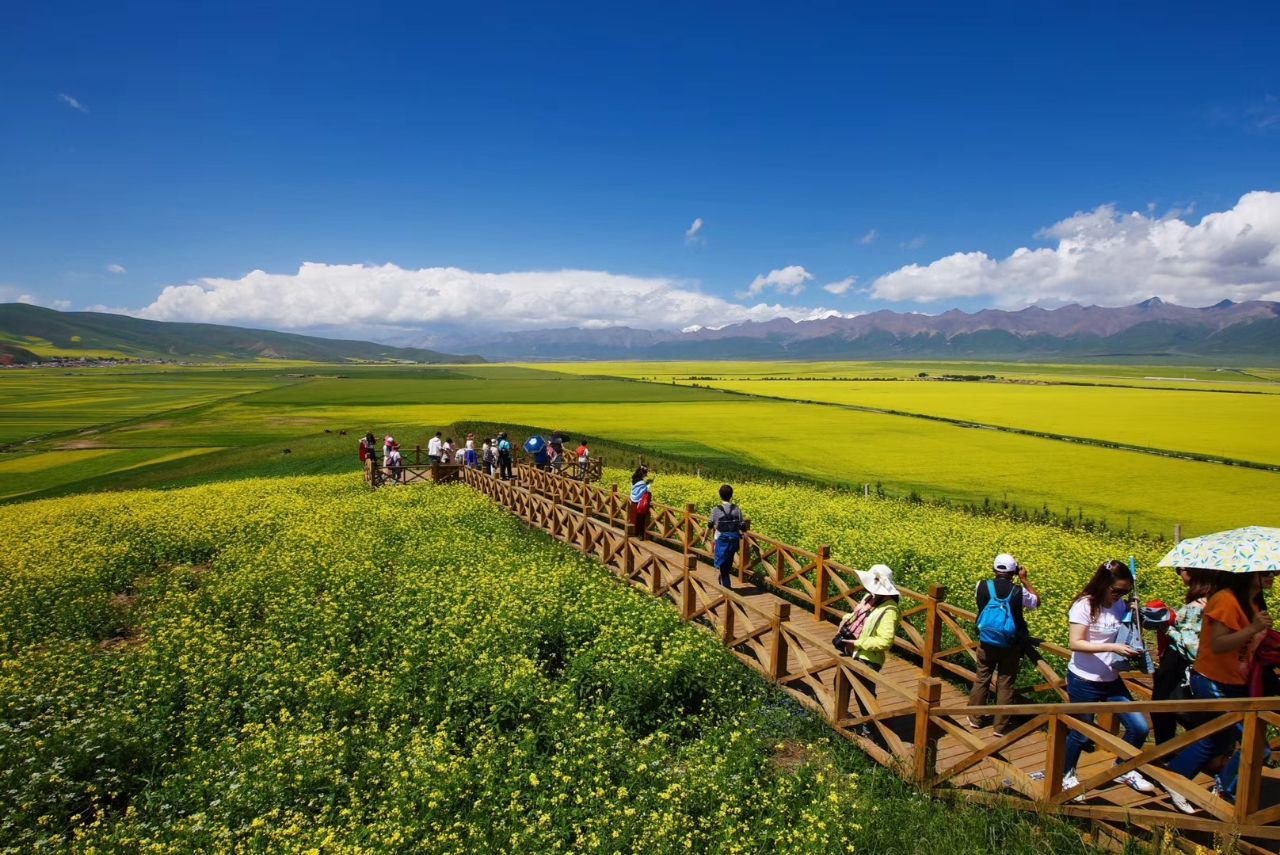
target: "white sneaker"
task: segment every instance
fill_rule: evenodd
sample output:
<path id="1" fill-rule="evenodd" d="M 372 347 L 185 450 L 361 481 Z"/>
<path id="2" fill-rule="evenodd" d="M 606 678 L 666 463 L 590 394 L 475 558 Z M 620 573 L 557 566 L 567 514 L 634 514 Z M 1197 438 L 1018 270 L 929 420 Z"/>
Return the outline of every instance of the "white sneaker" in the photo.
<path id="1" fill-rule="evenodd" d="M 1135 790 L 1142 793 L 1152 793 L 1156 792 L 1155 786 L 1134 769 L 1114 779 L 1115 783 L 1121 783 L 1126 784 Z"/>
<path id="2" fill-rule="evenodd" d="M 1175 792 L 1169 791 L 1171 801 L 1176 808 L 1182 812 L 1188 814 L 1193 814 L 1197 812 L 1198 808 L 1180 794 Z"/>
<path id="3" fill-rule="evenodd" d="M 1062 790 L 1065 791 L 1072 789 L 1079 785 L 1078 777 L 1073 773 L 1070 772 L 1065 774 L 1062 780 Z M 1074 802 L 1084 802 L 1085 798 L 1083 794 L 1075 796 L 1072 800 Z"/>

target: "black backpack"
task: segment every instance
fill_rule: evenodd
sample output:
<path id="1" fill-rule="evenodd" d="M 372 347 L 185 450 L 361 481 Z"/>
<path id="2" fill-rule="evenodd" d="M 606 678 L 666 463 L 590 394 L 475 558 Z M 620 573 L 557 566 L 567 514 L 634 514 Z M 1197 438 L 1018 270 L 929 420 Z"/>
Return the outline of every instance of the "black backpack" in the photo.
<path id="1" fill-rule="evenodd" d="M 743 518 L 740 509 L 735 505 L 731 505 L 729 510 L 718 519 L 716 527 L 718 533 L 733 534 L 741 534 L 743 523 Z"/>

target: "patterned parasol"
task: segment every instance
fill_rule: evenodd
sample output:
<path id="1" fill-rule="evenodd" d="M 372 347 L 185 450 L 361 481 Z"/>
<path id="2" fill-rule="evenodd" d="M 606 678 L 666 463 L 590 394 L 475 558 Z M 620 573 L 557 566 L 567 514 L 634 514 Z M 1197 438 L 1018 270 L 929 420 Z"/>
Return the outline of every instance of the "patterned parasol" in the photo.
<path id="1" fill-rule="evenodd" d="M 1266 572 L 1280 572 L 1280 528 L 1250 526 L 1186 539 L 1182 541 L 1159 562 L 1159 566 L 1209 569 L 1235 573 Z"/>

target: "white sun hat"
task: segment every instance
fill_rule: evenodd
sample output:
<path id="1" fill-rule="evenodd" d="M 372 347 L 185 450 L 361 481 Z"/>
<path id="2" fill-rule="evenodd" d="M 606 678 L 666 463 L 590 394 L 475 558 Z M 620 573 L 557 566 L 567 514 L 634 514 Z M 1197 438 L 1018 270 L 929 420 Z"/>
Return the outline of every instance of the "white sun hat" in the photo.
<path id="1" fill-rule="evenodd" d="M 855 571 L 867 592 L 874 595 L 889 596 L 900 594 L 893 581 L 893 571 L 887 565 L 877 564 L 864 571 L 859 569 Z"/>

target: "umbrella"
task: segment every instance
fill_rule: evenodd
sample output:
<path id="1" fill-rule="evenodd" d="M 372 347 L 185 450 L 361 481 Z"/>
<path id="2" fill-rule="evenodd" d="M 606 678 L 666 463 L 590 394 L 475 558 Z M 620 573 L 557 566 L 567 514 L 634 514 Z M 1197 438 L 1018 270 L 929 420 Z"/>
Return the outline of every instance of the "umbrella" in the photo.
<path id="1" fill-rule="evenodd" d="M 1233 573 L 1266 572 L 1280 572 L 1280 528 L 1250 526 L 1183 540 L 1159 562 L 1159 566 L 1197 568 L 1223 571 Z"/>
<path id="2" fill-rule="evenodd" d="M 542 436 L 538 435 L 534 435 L 525 440 L 523 447 L 525 451 L 531 454 L 536 454 L 542 451 L 546 446 L 546 442 Z"/>

